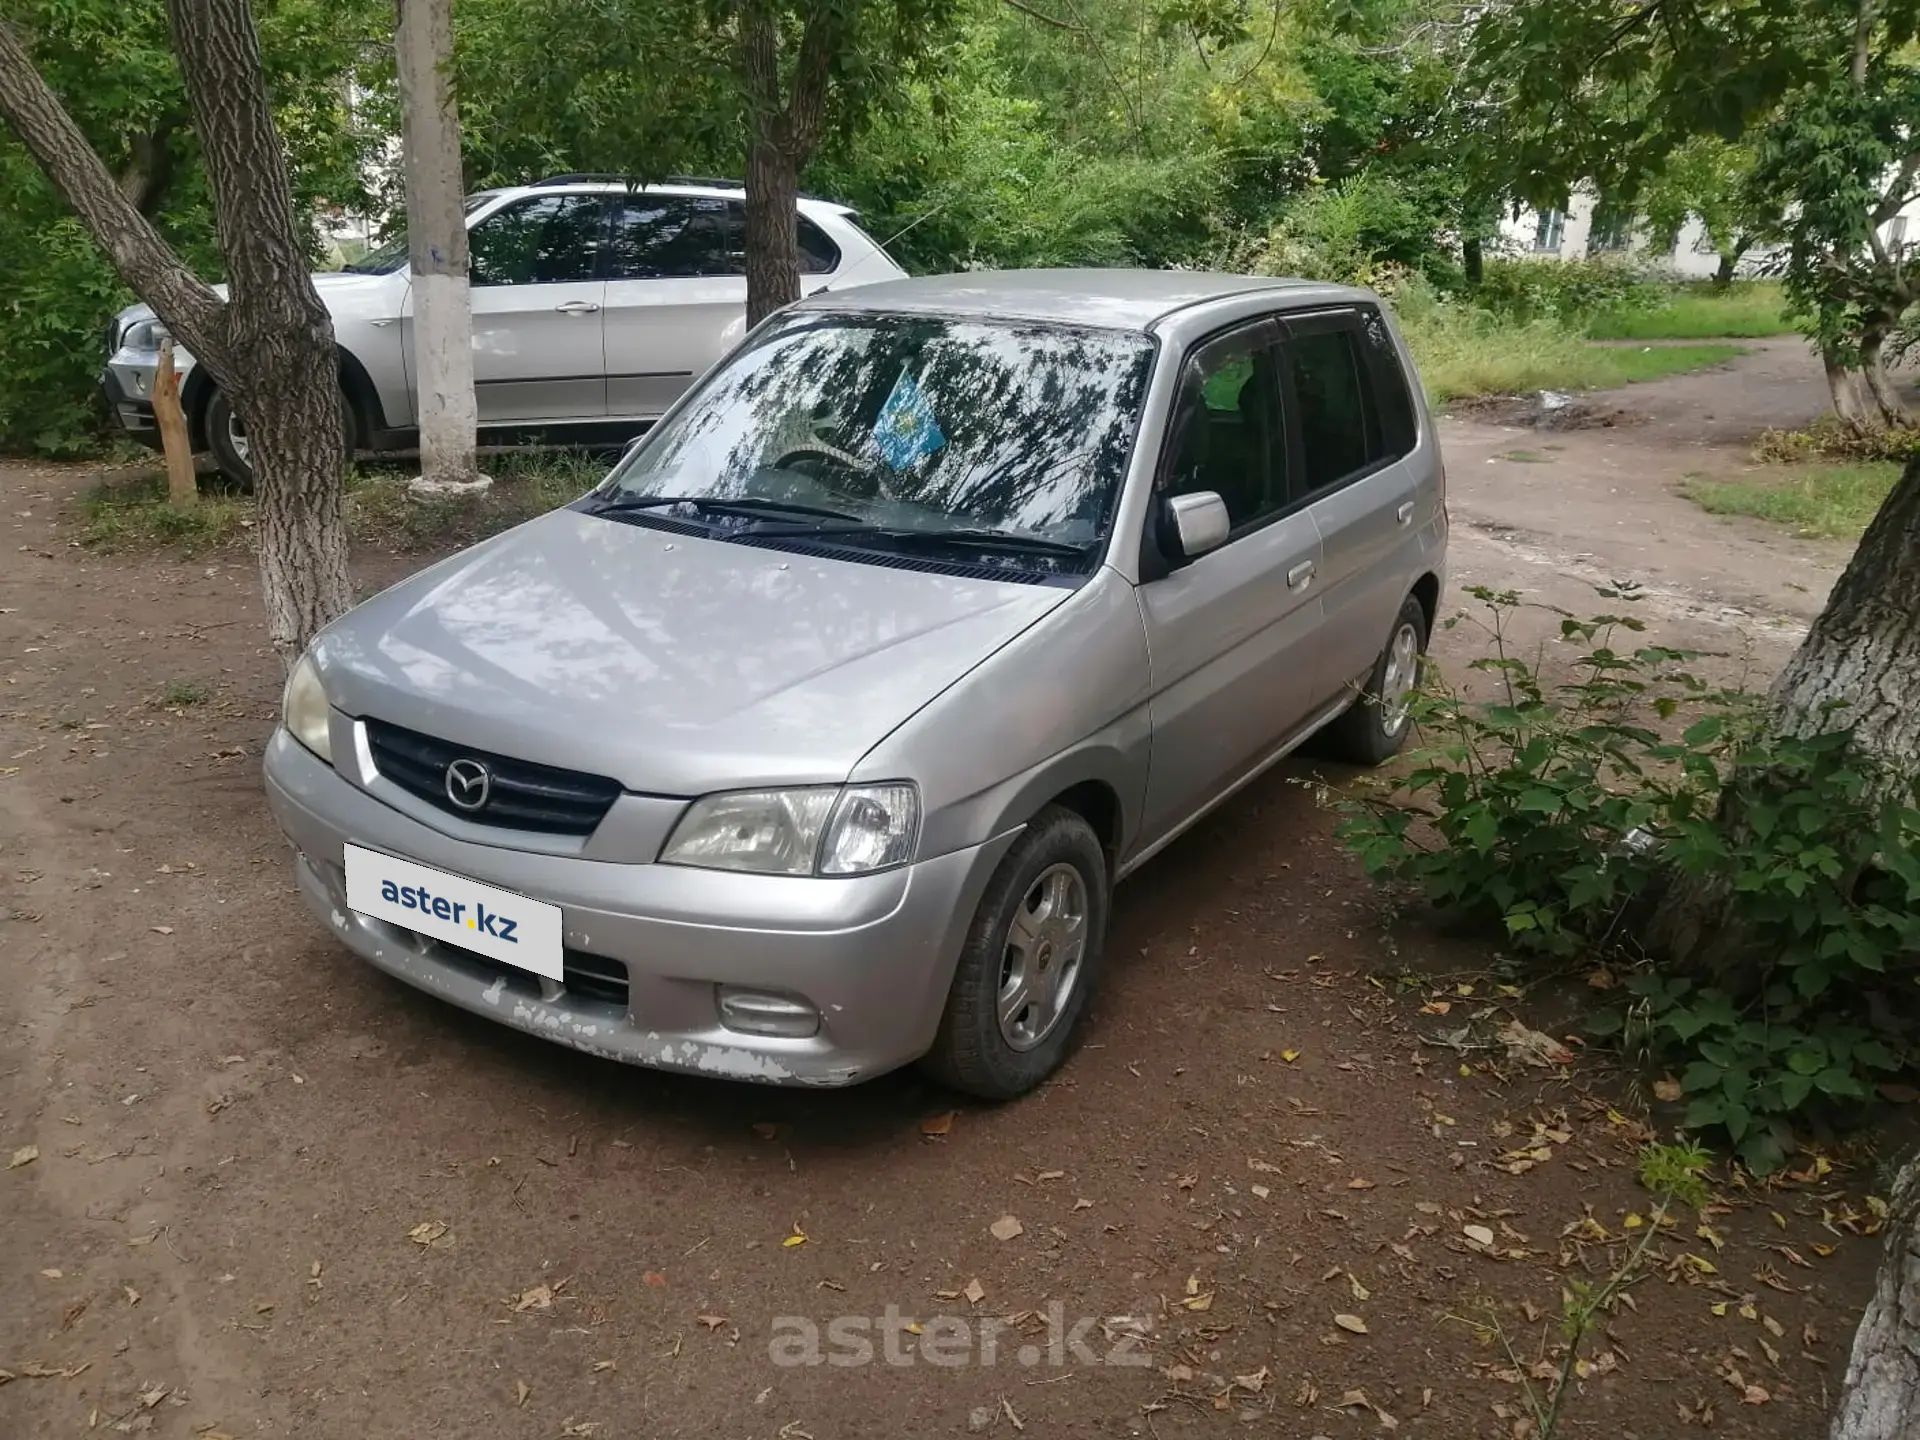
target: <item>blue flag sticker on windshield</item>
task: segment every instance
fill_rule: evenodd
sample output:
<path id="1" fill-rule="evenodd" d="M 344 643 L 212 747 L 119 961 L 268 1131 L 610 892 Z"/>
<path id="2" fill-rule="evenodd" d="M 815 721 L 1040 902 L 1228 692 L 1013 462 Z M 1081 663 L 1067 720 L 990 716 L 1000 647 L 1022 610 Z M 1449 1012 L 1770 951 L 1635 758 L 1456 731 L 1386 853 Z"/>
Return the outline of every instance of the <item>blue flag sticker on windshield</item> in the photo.
<path id="1" fill-rule="evenodd" d="M 886 463 L 895 471 L 904 471 L 942 448 L 946 439 L 918 382 L 904 369 L 876 418 L 873 435 L 875 444 Z"/>

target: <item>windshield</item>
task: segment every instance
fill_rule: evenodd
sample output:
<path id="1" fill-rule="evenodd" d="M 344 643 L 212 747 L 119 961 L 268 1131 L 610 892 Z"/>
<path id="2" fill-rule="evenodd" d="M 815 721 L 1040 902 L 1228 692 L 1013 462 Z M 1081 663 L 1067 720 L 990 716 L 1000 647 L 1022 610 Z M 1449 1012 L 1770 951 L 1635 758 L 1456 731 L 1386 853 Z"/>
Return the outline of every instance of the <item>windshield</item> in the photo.
<path id="1" fill-rule="evenodd" d="M 812 528 L 838 545 L 871 537 L 967 545 L 970 558 L 1049 569 L 1091 569 L 1111 525 L 1151 366 L 1154 345 L 1146 335 L 1031 323 L 900 316 L 797 317 L 735 358 L 617 468 L 597 497 L 610 506 L 679 496 L 676 517 L 710 516 L 728 501 L 732 510 L 832 516 Z M 734 519 L 751 533 L 773 522 Z"/>
<path id="2" fill-rule="evenodd" d="M 357 261 L 341 267 L 346 273 L 373 274 L 385 274 L 405 268 L 409 261 L 408 236 L 403 228 Z M 497 195 L 498 191 L 483 191 L 467 197 L 463 213 L 468 216 Z"/>

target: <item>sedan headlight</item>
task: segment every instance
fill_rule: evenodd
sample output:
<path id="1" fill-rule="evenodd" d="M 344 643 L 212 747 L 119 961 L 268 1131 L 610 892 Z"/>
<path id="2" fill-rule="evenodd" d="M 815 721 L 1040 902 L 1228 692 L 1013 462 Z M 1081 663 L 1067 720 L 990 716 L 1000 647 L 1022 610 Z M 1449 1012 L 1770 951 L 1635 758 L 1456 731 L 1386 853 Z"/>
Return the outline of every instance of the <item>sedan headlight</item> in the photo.
<path id="1" fill-rule="evenodd" d="M 164 324 L 157 319 L 150 318 L 133 322 L 121 333 L 120 342 L 122 347 L 137 351 L 158 351 L 162 342 L 170 338 L 170 333 Z"/>
<path id="2" fill-rule="evenodd" d="M 308 656 L 303 655 L 290 673 L 283 695 L 283 724 L 292 736 L 325 762 L 331 763 L 329 704 L 316 670 Z"/>
<path id="3" fill-rule="evenodd" d="M 910 860 L 919 822 L 919 800 L 913 784 L 895 783 L 871 786 L 798 788 L 786 790 L 731 792 L 707 796 L 695 802 L 677 825 L 661 855 L 661 863 L 769 874 L 851 876 L 895 867 Z"/>

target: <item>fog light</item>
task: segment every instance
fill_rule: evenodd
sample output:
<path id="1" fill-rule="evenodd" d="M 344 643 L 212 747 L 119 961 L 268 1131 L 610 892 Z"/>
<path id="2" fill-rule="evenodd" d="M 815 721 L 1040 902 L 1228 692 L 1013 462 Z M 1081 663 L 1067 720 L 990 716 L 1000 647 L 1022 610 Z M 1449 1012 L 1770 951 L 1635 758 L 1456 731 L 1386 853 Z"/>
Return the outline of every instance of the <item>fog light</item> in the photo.
<path id="1" fill-rule="evenodd" d="M 788 1038 L 807 1038 L 817 1033 L 820 1023 L 819 1011 L 808 1002 L 792 996 L 720 986 L 717 991 L 717 1003 L 722 1025 L 739 1032 Z"/>

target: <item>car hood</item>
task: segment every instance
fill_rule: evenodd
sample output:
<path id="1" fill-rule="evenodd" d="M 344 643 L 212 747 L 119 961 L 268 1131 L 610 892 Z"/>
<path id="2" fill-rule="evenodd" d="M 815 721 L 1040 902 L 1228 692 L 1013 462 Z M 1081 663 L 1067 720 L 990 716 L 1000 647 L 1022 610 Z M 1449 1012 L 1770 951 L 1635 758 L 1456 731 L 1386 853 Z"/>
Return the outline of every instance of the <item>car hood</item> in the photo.
<path id="1" fill-rule="evenodd" d="M 331 313 L 340 314 L 344 304 L 385 296 L 393 287 L 391 276 L 340 272 L 318 272 L 310 276 L 318 294 Z M 155 311 L 146 303 L 138 303 L 121 311 L 118 318 L 122 329 L 136 321 L 154 318 Z M 228 294 L 228 288 L 224 283 L 208 287 L 224 300 Z"/>
<path id="2" fill-rule="evenodd" d="M 777 784 L 842 782 L 864 753 L 929 700 L 1073 593 L 1064 587 L 961 578 L 682 536 L 562 509 L 461 553 L 370 600 L 324 632 L 313 653 L 331 703 L 350 715 L 379 719 L 485 751 L 611 776 L 632 790 L 673 796 Z"/>

